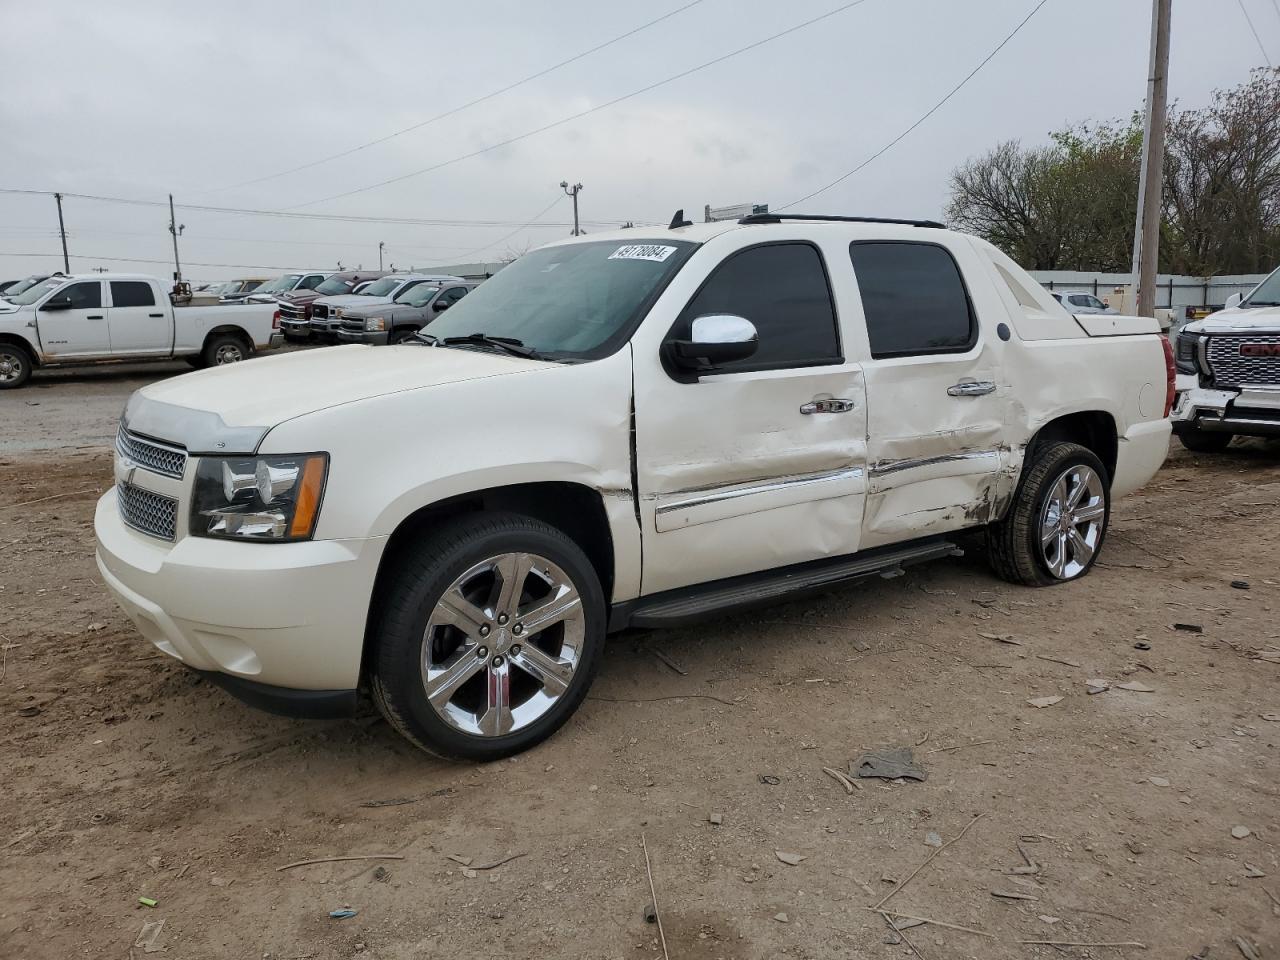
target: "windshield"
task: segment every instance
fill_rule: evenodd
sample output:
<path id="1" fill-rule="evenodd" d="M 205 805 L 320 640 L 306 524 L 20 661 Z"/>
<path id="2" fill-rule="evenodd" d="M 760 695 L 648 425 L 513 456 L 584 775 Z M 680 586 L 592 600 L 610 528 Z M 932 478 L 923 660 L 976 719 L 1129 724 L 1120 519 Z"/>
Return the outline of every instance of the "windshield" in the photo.
<path id="1" fill-rule="evenodd" d="M 359 292 L 359 295 L 364 296 L 384 297 L 389 295 L 405 282 L 403 277 L 386 277 L 371 283 Z"/>
<path id="2" fill-rule="evenodd" d="M 286 292 L 293 289 L 301 278 L 303 274 L 286 274 L 258 288 L 255 292 L 263 293 Z"/>
<path id="3" fill-rule="evenodd" d="M 15 283 L 4 292 L 4 296 L 10 300 L 14 300 L 16 296 L 24 292 L 39 283 L 46 278 L 39 276 L 30 276 Z"/>
<path id="4" fill-rule="evenodd" d="M 642 241 L 635 243 L 597 241 L 542 248 L 523 256 L 454 304 L 428 327 L 435 340 L 476 333 L 516 339 L 539 354 L 556 359 L 595 359 L 609 354 L 630 336 L 641 312 L 686 261 L 696 245 L 683 241 Z"/>
<path id="5" fill-rule="evenodd" d="M 315 292 L 321 296 L 325 296 L 341 294 L 348 292 L 353 285 L 353 280 L 342 278 L 335 276 L 328 279 L 323 282 L 315 288 Z"/>
<path id="6" fill-rule="evenodd" d="M 1280 306 L 1280 268 L 1276 268 L 1241 304 L 1241 307 Z"/>
<path id="7" fill-rule="evenodd" d="M 402 292 L 393 298 L 395 303 L 416 307 L 426 306 L 440 289 L 438 286 L 431 286 L 427 284 L 418 284 Z"/>
<path id="8" fill-rule="evenodd" d="M 34 303 L 45 295 L 61 286 L 66 278 L 60 277 L 51 277 L 30 287 L 18 296 L 9 298 L 12 303 L 19 305 L 29 305 Z"/>

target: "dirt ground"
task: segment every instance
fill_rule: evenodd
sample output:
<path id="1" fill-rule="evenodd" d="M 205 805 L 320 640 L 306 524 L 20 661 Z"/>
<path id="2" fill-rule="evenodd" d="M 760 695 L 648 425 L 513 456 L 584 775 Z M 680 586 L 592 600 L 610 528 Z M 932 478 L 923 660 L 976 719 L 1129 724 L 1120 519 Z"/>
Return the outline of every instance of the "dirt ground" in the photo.
<path id="1" fill-rule="evenodd" d="M 121 372 L 45 380 L 0 400 L 0 958 L 144 957 L 143 924 L 164 922 L 149 949 L 169 958 L 661 958 L 660 929 L 647 921 L 646 845 L 670 958 L 862 958 L 1239 957 L 1242 936 L 1265 958 L 1280 957 L 1280 670 L 1256 652 L 1280 649 L 1280 445 L 1242 444 L 1219 456 L 1191 456 L 1175 443 L 1169 464 L 1147 489 L 1118 503 L 1100 567 L 1079 584 L 1033 592 L 989 576 L 978 543 L 964 556 L 812 599 L 691 628 L 614 637 L 591 698 L 558 736 L 520 758 L 483 766 L 442 763 L 415 752 L 373 715 L 327 723 L 284 720 L 246 708 L 150 648 L 106 596 L 93 561 L 92 504 L 110 480 L 106 442 L 136 374 Z M 929 776 L 924 783 L 865 780 L 852 794 L 825 772 L 883 745 L 910 745 Z M 871 904 L 937 922 L 893 933 Z M 279 869 L 297 860 L 377 854 L 395 856 Z M 1027 944 L 1017 941 L 1145 944 L 1142 948 Z M 1112 689 L 1088 696 L 1087 679 L 1106 678 Z M 1028 699 L 1062 697 L 1041 709 Z"/>

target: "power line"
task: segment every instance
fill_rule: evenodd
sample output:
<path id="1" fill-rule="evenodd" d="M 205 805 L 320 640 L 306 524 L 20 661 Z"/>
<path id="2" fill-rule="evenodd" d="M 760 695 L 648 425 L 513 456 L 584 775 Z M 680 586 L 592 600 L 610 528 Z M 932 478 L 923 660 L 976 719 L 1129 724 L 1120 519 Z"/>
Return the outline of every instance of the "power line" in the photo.
<path id="1" fill-rule="evenodd" d="M 187 262 L 187 266 L 194 266 L 224 268 L 239 268 L 290 271 L 305 269 L 295 266 L 268 265 L 259 263 L 249 264 L 241 263 L 237 264 L 194 262 Z M 113 262 L 163 264 L 169 264 L 173 261 L 167 259 L 160 259 L 109 257 L 77 254 L 78 259 Z M 60 258 L 60 253 L 0 251 L 0 256 L 19 257 Z"/>
<path id="2" fill-rule="evenodd" d="M 434 123 L 494 98 L 626 39 L 700 4 L 704 0 L 693 0 L 680 7 L 596 46 L 454 108 L 384 136 L 338 153 L 327 156 L 281 172 L 214 189 L 206 192 L 219 192 L 256 184 L 305 170 L 358 152 Z"/>
<path id="3" fill-rule="evenodd" d="M 496 248 L 524 230 L 531 227 L 562 200 L 562 196 L 558 195 L 546 207 L 522 226 L 496 241 L 487 245 L 463 252 L 460 257 L 467 257 Z"/>
<path id="4" fill-rule="evenodd" d="M 861 4 L 867 0 L 852 0 L 832 10 L 730 52 L 606 102 L 479 149 L 402 175 L 326 197 L 290 206 L 284 209 L 291 211 L 316 204 L 343 198 L 407 180 L 489 152 L 547 131 L 618 104 L 701 71 L 827 19 Z"/>
<path id="5" fill-rule="evenodd" d="M 1247 23 L 1268 68 L 1272 66 L 1270 59 L 1263 45 L 1259 35 L 1252 21 L 1242 0 L 1237 0 L 1237 3 Z"/>
<path id="6" fill-rule="evenodd" d="M 177 209 L 237 215 L 275 217 L 290 219 L 443 227 L 509 227 L 519 225 L 521 221 L 512 219 L 501 220 L 442 219 L 369 216 L 296 212 L 289 210 L 273 210 L 176 203 Z M 110 203 L 167 208 L 167 201 L 159 201 L 64 192 L 63 197 Z M 0 188 L 0 194 L 53 196 L 55 191 L 11 188 Z M 588 225 L 609 228 L 627 217 L 614 221 L 607 220 L 583 221 Z M 553 225 L 568 227 L 573 225 L 567 221 Z"/>
<path id="7" fill-rule="evenodd" d="M 823 193 L 859 172 L 904 139 L 944 105 L 957 93 L 1001 51 L 1049 0 L 1040 0 L 1037 4 L 1009 34 L 968 74 L 939 101 L 900 134 L 875 153 L 849 171 L 822 187 L 800 198 L 777 208 L 784 210 L 806 201 Z"/>

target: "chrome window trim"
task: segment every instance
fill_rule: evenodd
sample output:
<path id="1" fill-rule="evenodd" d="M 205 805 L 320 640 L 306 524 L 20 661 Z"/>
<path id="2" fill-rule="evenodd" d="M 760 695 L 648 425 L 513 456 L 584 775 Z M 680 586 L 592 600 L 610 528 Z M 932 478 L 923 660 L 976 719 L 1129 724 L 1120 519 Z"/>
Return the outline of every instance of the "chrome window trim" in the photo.
<path id="1" fill-rule="evenodd" d="M 921 467 L 944 463 L 984 459 L 999 460 L 1000 454 L 999 450 L 985 450 L 954 453 L 924 458 L 917 458 L 886 462 L 873 465 L 870 470 L 871 476 L 876 477 L 884 476 Z"/>
<path id="2" fill-rule="evenodd" d="M 818 485 L 863 477 L 864 472 L 860 467 L 789 477 L 772 478 L 748 485 L 738 485 L 723 489 L 711 488 L 687 499 L 658 505 L 655 512 L 660 515 L 749 496 L 812 485 Z"/>

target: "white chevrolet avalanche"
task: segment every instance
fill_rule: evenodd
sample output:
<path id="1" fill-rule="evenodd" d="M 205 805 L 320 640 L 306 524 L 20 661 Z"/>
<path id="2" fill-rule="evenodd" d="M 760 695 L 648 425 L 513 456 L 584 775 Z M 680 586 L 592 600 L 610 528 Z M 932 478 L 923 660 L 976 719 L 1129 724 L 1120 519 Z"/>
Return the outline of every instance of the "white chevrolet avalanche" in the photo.
<path id="1" fill-rule="evenodd" d="M 1111 315 L 1074 317 L 994 246 L 929 222 L 755 215 L 736 223 L 688 224 L 678 214 L 669 229 L 631 230 L 556 243 L 525 255 L 425 327 L 419 343 L 394 347 L 344 346 L 196 373 L 144 387 L 128 401 L 118 436 L 114 487 L 97 505 L 98 562 L 106 584 L 151 644 L 252 704 L 299 716 L 349 713 L 366 691 L 392 725 L 421 748 L 452 757 L 491 759 L 523 750 L 553 733 L 579 706 L 601 661 L 606 635 L 624 628 L 671 626 L 953 554 L 961 531 L 984 531 L 996 574 L 1029 587 L 1069 583 L 1087 574 L 1102 549 L 1112 501 L 1151 479 L 1168 453 L 1173 360 L 1154 320 Z"/>

